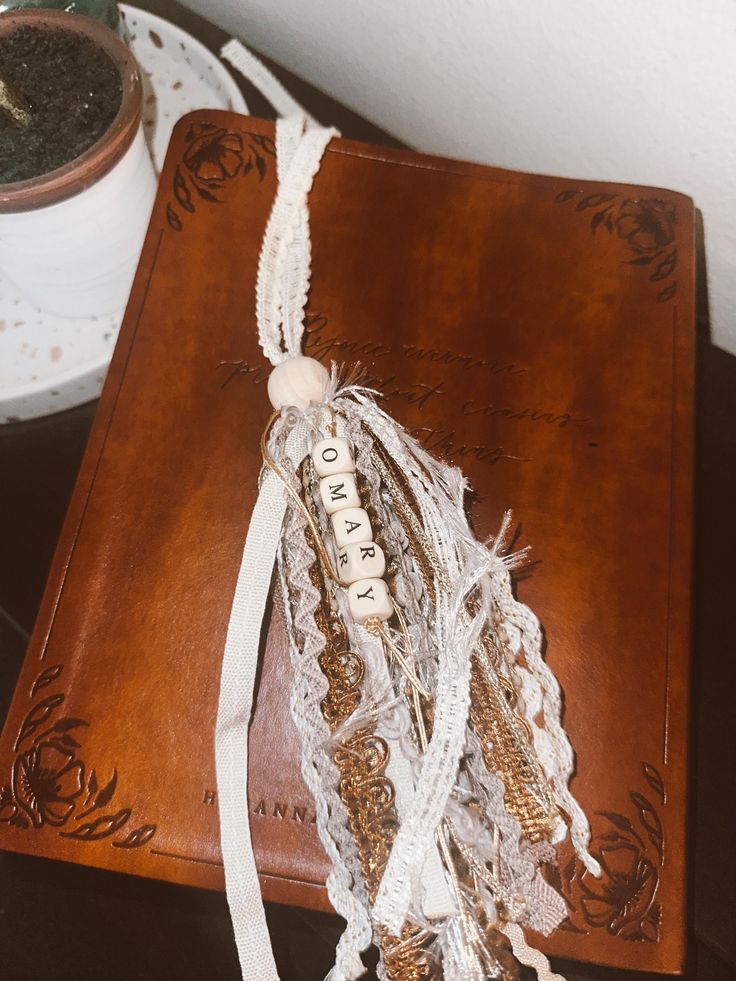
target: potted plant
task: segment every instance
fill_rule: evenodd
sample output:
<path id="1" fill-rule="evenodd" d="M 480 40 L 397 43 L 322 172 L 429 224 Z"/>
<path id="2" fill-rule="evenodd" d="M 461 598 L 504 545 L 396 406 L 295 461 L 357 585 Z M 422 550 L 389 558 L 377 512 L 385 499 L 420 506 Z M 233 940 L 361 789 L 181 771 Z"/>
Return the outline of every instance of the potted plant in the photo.
<path id="1" fill-rule="evenodd" d="M 156 178 L 141 129 L 142 87 L 139 69 L 130 51 L 111 30 L 86 17 L 64 11 L 30 10 L 3 14 L 0 23 L 0 268 L 38 307 L 66 317 L 89 317 L 124 309 L 154 199 Z"/>

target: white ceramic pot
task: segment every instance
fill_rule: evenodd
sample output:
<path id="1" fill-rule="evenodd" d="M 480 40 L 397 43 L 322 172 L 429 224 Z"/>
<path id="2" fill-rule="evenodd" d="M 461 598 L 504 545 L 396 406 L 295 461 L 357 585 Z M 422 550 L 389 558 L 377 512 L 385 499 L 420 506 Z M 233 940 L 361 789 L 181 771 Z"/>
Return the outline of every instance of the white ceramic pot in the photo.
<path id="1" fill-rule="evenodd" d="M 38 307 L 65 317 L 87 317 L 114 313 L 125 308 L 156 192 L 156 178 L 141 128 L 142 88 L 138 68 L 129 50 L 113 33 L 88 18 L 59 11 L 34 10 L 4 15 L 0 22 L 0 36 L 27 24 L 47 30 L 71 30 L 84 34 L 102 47 L 119 68 L 123 90 L 122 104 L 114 121 L 101 139 L 76 159 L 49 174 L 18 183 L 0 185 L 0 268 Z"/>

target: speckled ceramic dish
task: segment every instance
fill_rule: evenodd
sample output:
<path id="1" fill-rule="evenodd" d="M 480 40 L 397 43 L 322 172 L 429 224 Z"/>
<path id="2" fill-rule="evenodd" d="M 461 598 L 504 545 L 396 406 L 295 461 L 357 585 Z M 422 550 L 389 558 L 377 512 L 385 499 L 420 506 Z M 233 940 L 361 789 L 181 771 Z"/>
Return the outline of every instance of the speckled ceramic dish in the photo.
<path id="1" fill-rule="evenodd" d="M 123 314 L 77 320 L 55 317 L 30 304 L 0 273 L 0 425 L 45 415 L 84 403 L 99 396 Z M 220 60 L 189 34 L 153 14 L 121 4 L 132 49 L 144 73 L 144 128 L 156 167 L 161 167 L 173 126 L 182 115 L 193 109 L 207 107 L 248 112 L 239 88 Z"/>

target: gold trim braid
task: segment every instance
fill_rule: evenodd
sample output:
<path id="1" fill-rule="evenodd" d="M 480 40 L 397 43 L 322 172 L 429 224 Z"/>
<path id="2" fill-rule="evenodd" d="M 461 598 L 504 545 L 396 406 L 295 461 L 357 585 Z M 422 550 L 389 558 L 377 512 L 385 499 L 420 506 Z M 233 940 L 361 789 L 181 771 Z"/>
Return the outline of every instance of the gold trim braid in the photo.
<path id="1" fill-rule="evenodd" d="M 471 697 L 470 720 L 479 739 L 485 764 L 490 773 L 500 773 L 505 789 L 504 798 L 507 810 L 519 820 L 523 837 L 534 843 L 549 839 L 557 809 L 551 796 L 545 774 L 530 746 L 530 733 L 527 723 L 514 711 L 516 692 L 510 682 L 494 669 L 500 657 L 489 635 L 484 634 L 473 656 L 471 667 Z M 393 508 L 411 545 L 412 553 L 430 598 L 435 599 L 435 583 L 448 592 L 451 584 L 445 581 L 440 564 L 434 559 L 432 546 L 423 530 L 413 493 L 405 477 L 381 445 L 373 441 L 372 461 L 391 498 Z"/>

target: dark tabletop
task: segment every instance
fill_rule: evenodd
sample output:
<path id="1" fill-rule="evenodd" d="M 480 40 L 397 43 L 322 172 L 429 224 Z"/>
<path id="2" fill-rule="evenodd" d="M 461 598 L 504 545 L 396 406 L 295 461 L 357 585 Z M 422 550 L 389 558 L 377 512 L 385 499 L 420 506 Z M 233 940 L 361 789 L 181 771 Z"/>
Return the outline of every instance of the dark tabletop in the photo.
<path id="1" fill-rule="evenodd" d="M 693 679 L 693 785 L 690 965 L 687 976 L 692 981 L 736 981 L 736 792 L 733 772 L 736 755 L 736 727 L 733 723 L 736 665 L 730 631 L 736 591 L 733 555 L 736 533 L 736 358 L 710 344 L 702 240 L 699 271 L 694 670 Z M 54 862 L 0 853 L 0 978 L 16 981 L 192 981 L 202 979 L 234 981 L 240 977 L 224 895 Z M 96 407 L 93 403 L 60 414 L 0 428 L 0 723 L 7 710 Z M 272 906 L 267 913 L 282 981 L 317 981 L 329 972 L 340 927 L 338 918 Z M 398 141 L 281 69 L 272 66 L 293 94 L 320 121 L 337 125 L 345 137 L 398 146 Z M 216 52 L 226 38 L 220 30 L 170 0 L 137 3 L 183 26 Z M 656 976 L 559 964 L 570 980 L 589 978 L 642 980 Z M 252 114 L 272 118 L 273 113 L 260 95 L 244 82 L 242 87 Z"/>

